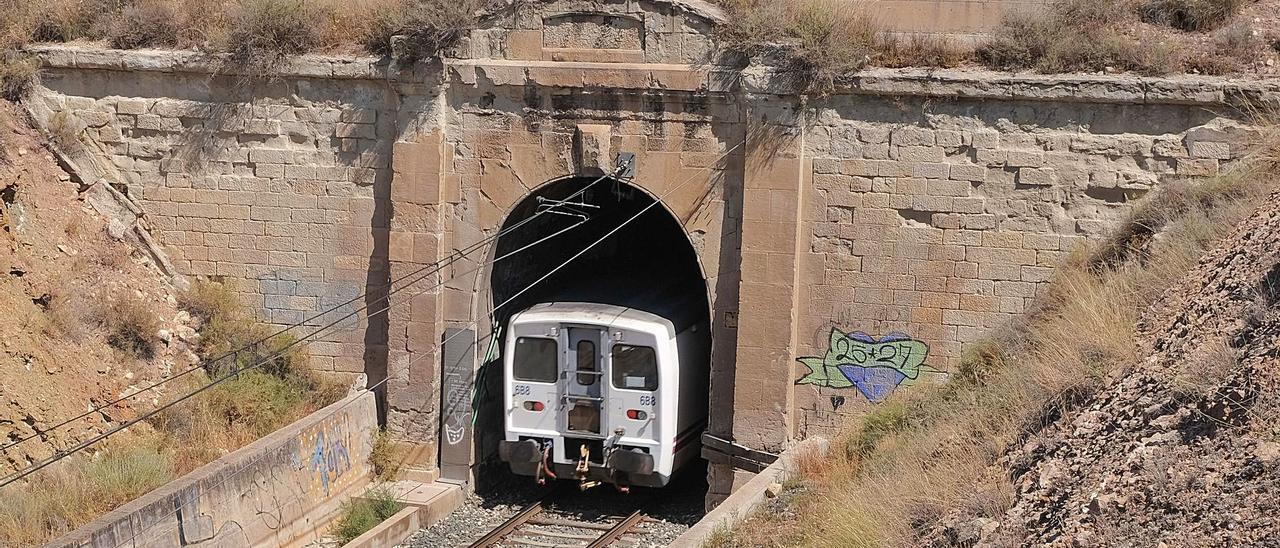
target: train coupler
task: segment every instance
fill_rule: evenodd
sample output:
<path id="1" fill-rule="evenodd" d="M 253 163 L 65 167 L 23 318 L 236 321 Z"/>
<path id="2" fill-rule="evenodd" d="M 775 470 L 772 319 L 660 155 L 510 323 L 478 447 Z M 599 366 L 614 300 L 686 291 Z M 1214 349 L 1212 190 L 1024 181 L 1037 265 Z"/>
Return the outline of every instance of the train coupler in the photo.
<path id="1" fill-rule="evenodd" d="M 542 458 L 539 462 L 535 476 L 537 485 L 546 485 L 546 479 L 549 478 L 553 480 L 557 478 L 550 464 L 551 452 L 554 447 L 549 443 L 544 446 L 542 453 Z"/>
<path id="2" fill-rule="evenodd" d="M 575 474 L 578 478 L 580 482 L 579 487 L 581 491 L 585 491 L 600 484 L 600 481 L 588 480 L 590 455 L 590 449 L 586 444 L 580 445 L 580 458 L 575 469 Z"/>

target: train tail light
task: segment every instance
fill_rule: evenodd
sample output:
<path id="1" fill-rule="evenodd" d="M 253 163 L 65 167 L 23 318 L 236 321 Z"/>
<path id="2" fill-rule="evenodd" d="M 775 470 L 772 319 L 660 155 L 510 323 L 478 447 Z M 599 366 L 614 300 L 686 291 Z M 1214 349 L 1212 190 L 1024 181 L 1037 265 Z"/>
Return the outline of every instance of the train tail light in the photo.
<path id="1" fill-rule="evenodd" d="M 626 411 L 626 415 L 629 419 L 634 420 L 645 420 L 647 417 L 647 413 L 641 410 L 631 409 Z"/>
<path id="2" fill-rule="evenodd" d="M 545 407 L 543 403 L 539 401 L 525 401 L 522 406 L 527 410 L 537 412 L 543 411 Z"/>

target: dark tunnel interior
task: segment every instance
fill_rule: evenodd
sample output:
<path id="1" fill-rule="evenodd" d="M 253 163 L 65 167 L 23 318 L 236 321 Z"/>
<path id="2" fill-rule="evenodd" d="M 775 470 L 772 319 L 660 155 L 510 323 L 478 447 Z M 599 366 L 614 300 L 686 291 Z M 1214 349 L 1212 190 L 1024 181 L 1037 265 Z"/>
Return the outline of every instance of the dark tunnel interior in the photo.
<path id="1" fill-rule="evenodd" d="M 534 304 L 556 301 L 597 302 L 632 307 L 662 316 L 673 322 L 677 330 L 706 321 L 708 313 L 707 290 L 694 250 L 680 225 L 665 208 L 658 204 L 536 285 L 528 286 L 654 202 L 652 196 L 628 183 L 608 178 L 591 185 L 595 177 L 568 178 L 542 187 L 519 203 L 504 223 L 504 231 L 565 199 L 589 185 L 588 190 L 499 238 L 495 257 L 501 257 L 581 221 L 581 225 L 496 263 L 491 274 L 493 307 L 513 299 L 494 313 L 497 325 L 503 325 L 510 316 Z M 586 215 L 586 221 L 575 215 Z"/>

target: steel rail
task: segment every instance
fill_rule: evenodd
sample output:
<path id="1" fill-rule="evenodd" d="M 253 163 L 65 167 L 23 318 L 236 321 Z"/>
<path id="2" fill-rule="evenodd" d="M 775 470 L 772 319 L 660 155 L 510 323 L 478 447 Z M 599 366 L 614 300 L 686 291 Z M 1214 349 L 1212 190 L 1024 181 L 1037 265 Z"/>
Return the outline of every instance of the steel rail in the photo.
<path id="1" fill-rule="evenodd" d="M 492 530 L 470 545 L 471 548 L 487 548 L 495 545 L 505 537 L 529 521 L 529 520 L 543 511 L 543 500 L 529 505 L 519 513 L 504 522 L 496 528 Z"/>
<path id="2" fill-rule="evenodd" d="M 646 514 L 641 510 L 637 510 L 615 525 L 594 541 L 588 544 L 586 548 L 602 548 L 610 545 L 619 540 L 623 536 L 644 520 Z"/>

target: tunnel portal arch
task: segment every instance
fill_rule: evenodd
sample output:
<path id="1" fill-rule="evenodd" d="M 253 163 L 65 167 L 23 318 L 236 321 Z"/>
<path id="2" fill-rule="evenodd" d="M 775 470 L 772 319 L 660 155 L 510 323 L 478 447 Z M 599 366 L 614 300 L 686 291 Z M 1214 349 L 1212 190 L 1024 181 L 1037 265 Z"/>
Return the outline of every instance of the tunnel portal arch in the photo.
<path id="1" fill-rule="evenodd" d="M 509 317 L 535 304 L 550 302 L 593 302 L 629 307 L 659 315 L 671 321 L 677 333 L 692 329 L 699 362 L 682 367 L 698 367 L 706 379 L 693 390 L 705 390 L 710 382 L 712 337 L 710 292 L 697 249 L 676 216 L 645 189 L 618 179 L 590 177 L 568 177 L 547 183 L 521 199 L 510 211 L 500 227 L 504 233 L 493 246 L 491 260 L 519 251 L 510 257 L 492 263 L 489 273 L 488 310 L 494 338 L 484 364 L 491 394 L 500 395 L 502 340 Z M 489 418 L 476 424 L 482 440 L 480 454 L 492 456 L 504 425 L 496 400 L 483 405 Z M 575 259 L 569 259 L 624 223 L 628 223 Z M 699 399 L 709 416 L 711 397 L 709 391 Z M 542 281 L 538 280 L 563 264 L 561 268 Z M 565 231 L 542 242 L 537 241 L 561 231 Z"/>
<path id="2" fill-rule="evenodd" d="M 502 306 L 493 313 L 494 326 L 502 326 L 511 315 L 537 303 L 555 301 L 597 302 L 631 307 L 663 316 L 673 322 L 677 330 L 709 322 L 710 300 L 705 276 L 696 250 L 677 219 L 662 203 L 650 208 L 657 199 L 642 188 L 617 179 L 589 177 L 568 177 L 545 184 L 518 202 L 503 221 L 502 230 L 507 232 L 495 243 L 494 258 L 534 245 L 494 264 L 490 272 L 490 307 Z M 638 213 L 635 219 L 566 265 L 570 258 Z M 563 233 L 539 244 L 534 242 L 564 229 Z M 565 265 L 544 280 L 538 280 L 561 264 Z M 552 210 L 537 216 L 539 210 Z"/>

